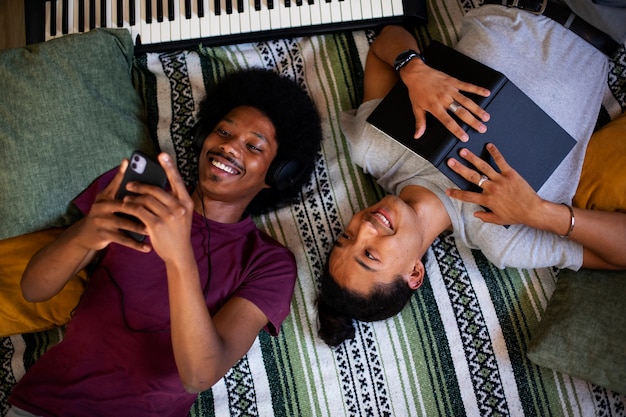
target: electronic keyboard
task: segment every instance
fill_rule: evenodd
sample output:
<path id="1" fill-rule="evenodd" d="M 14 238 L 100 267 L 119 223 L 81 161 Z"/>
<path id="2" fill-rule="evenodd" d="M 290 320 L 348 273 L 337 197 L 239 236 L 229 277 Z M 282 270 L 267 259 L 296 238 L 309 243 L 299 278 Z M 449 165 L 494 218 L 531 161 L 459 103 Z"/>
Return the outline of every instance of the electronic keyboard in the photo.
<path id="1" fill-rule="evenodd" d="M 181 49 L 201 43 L 208 46 L 214 46 L 311 35 L 346 30 L 358 30 L 386 24 L 426 21 L 426 0 L 25 0 L 26 44 L 42 42 L 69 34 L 85 32 L 98 27 L 125 28 L 130 31 L 135 47 L 135 53 L 168 51 Z"/>

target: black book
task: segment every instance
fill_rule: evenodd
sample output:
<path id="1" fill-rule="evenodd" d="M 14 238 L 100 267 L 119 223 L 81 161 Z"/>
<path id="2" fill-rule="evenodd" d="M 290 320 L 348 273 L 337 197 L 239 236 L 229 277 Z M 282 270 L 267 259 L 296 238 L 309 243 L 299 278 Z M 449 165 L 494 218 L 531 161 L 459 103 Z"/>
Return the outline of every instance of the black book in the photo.
<path id="1" fill-rule="evenodd" d="M 512 167 L 537 191 L 544 183 L 576 143 L 572 137 L 503 74 L 437 41 L 433 41 L 424 53 L 428 65 L 460 80 L 487 88 L 492 92 L 489 98 L 468 94 L 470 98 L 491 114 L 490 121 L 486 123 L 487 133 L 481 134 L 456 118 L 470 137 L 469 142 L 461 142 L 431 115 L 427 114 L 427 127 L 423 137 L 414 140 L 415 120 L 406 88 L 401 81 L 395 85 L 368 118 L 368 122 L 406 147 L 429 161 L 463 190 L 480 191 L 476 185 L 467 181 L 448 167 L 445 161 L 454 156 L 462 163 L 472 166 L 457 155 L 460 148 L 467 148 L 489 162 L 497 171 L 497 167 L 486 149 L 486 143 L 494 143 Z"/>

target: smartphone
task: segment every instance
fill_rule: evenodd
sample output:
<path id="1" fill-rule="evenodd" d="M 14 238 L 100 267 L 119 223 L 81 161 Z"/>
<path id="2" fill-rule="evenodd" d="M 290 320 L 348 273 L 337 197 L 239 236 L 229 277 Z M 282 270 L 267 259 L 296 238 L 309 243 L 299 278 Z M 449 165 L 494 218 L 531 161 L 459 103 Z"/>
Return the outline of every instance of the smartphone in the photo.
<path id="1" fill-rule="evenodd" d="M 120 200 L 129 195 L 137 195 L 125 189 L 129 182 L 137 182 L 157 186 L 164 189 L 168 184 L 167 177 L 165 172 L 159 163 L 142 152 L 137 150 L 133 152 L 129 160 L 129 164 L 126 170 L 119 189 L 116 194 L 115 198 Z M 139 242 L 145 241 L 145 235 L 139 234 L 125 230 L 123 231 Z M 139 219 L 133 216 L 122 213 L 115 214 L 130 219 L 140 223 Z"/>

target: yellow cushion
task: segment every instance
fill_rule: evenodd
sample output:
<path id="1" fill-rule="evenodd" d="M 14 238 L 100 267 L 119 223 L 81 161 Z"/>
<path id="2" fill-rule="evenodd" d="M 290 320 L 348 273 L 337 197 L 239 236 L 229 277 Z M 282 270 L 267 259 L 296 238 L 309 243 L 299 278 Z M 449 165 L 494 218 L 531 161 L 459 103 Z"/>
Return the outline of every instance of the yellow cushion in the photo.
<path id="1" fill-rule="evenodd" d="M 598 210 L 626 212 L 626 113 L 624 113 L 593 134 L 589 144 L 584 161 L 579 185 L 572 203 L 577 207 Z"/>
<path id="2" fill-rule="evenodd" d="M 82 271 L 69 281 L 61 292 L 46 302 L 32 303 L 25 300 L 22 295 L 20 287 L 21 276 L 30 258 L 41 248 L 56 238 L 64 229 L 55 228 L 16 237 L 0 241 L 0 318 L 0 337 L 11 335 L 45 330 L 65 324 L 69 320 L 71 312 L 77 304 L 84 289 L 87 277 L 86 272 Z"/>

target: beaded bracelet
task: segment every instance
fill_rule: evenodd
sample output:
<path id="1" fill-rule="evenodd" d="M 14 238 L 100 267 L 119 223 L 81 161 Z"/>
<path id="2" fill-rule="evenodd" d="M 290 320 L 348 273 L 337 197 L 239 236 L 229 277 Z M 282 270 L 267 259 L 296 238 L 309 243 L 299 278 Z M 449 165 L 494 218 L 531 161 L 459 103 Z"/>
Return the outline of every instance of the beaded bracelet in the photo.
<path id="1" fill-rule="evenodd" d="M 566 206 L 569 210 L 570 214 L 570 227 L 568 232 L 564 235 L 560 235 L 561 238 L 569 238 L 573 231 L 575 226 L 575 219 L 574 212 L 572 206 L 569 205 L 564 203 L 560 203 Z"/>

